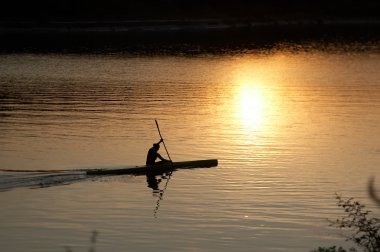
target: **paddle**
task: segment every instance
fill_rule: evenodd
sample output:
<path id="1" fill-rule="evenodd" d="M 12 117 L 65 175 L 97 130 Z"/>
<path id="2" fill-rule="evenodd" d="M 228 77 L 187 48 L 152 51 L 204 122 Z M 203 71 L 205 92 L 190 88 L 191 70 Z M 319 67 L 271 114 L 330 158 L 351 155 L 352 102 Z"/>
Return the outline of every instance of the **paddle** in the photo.
<path id="1" fill-rule="evenodd" d="M 174 168 L 174 166 L 171 158 L 169 154 L 166 146 L 162 136 L 160 130 L 157 120 L 155 118 L 156 127 L 157 125 L 158 132 L 163 144 L 166 151 L 168 157 L 171 163 L 173 170 Z"/>
<path id="2" fill-rule="evenodd" d="M 160 194 L 159 199 L 157 201 L 156 206 L 154 210 L 154 217 L 157 218 L 157 214 L 160 204 L 160 200 L 162 200 L 163 196 L 164 193 L 167 188 L 169 182 L 172 174 L 172 171 L 170 171 L 169 176 L 166 181 L 164 188 Z M 162 136 L 160 130 L 157 120 L 155 120 L 156 125 L 158 130 L 159 135 L 161 139 L 169 159 L 172 166 L 172 170 L 174 170 L 174 166 L 171 158 L 168 151 Z"/>

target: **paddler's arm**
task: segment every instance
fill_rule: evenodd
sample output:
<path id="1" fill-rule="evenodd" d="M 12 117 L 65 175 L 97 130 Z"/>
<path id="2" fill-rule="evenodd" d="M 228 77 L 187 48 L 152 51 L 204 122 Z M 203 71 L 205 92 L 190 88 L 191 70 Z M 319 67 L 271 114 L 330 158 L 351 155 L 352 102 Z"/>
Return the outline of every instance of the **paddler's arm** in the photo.
<path id="1" fill-rule="evenodd" d="M 158 153 L 157 152 L 157 156 L 160 160 L 164 161 L 168 161 L 168 160 L 164 158 Z"/>

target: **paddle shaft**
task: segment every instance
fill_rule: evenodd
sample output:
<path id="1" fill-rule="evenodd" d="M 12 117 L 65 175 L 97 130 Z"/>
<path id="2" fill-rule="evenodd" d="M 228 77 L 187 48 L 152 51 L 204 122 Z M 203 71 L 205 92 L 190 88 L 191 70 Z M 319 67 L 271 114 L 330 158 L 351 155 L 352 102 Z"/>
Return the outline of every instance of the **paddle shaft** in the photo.
<path id="1" fill-rule="evenodd" d="M 172 160 L 170 156 L 164 141 L 162 136 L 160 130 L 157 120 L 155 120 L 156 125 L 158 130 L 159 135 L 162 140 L 162 142 L 163 144 L 169 159 L 172 164 Z"/>
<path id="2" fill-rule="evenodd" d="M 166 181 L 164 188 L 160 194 L 160 196 L 158 200 L 157 199 L 156 207 L 154 211 L 154 215 L 155 219 L 157 217 L 157 213 L 160 205 L 160 201 L 163 197 L 163 195 L 165 191 L 166 190 L 172 174 L 172 171 L 170 171 L 169 174 L 169 176 Z M 172 166 L 172 170 L 174 170 L 174 167 L 173 162 L 170 156 L 164 141 L 162 136 L 160 130 L 157 120 L 155 120 L 156 125 L 158 130 L 159 135 L 161 139 L 169 159 Z"/>

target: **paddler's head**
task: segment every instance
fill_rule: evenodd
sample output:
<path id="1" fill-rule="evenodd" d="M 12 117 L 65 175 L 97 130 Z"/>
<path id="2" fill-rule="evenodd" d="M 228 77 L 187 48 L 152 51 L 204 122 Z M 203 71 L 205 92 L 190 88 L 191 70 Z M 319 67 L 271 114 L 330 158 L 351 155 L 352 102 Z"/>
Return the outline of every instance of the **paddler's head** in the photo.
<path id="1" fill-rule="evenodd" d="M 157 150 L 159 150 L 160 146 L 159 144 L 155 143 L 154 142 L 153 147 Z"/>

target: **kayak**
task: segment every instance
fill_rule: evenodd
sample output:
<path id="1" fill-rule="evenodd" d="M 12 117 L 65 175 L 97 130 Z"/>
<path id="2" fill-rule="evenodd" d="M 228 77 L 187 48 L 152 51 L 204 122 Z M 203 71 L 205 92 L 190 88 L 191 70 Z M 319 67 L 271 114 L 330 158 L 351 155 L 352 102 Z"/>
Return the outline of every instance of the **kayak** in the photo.
<path id="1" fill-rule="evenodd" d="M 218 165 L 218 159 L 209 159 L 207 160 L 184 161 L 182 162 L 161 162 L 152 166 L 140 166 L 124 168 L 112 169 L 101 169 L 87 170 L 86 173 L 88 175 L 113 175 L 134 174 L 159 173 L 173 171 L 173 170 L 182 169 L 205 168 L 214 167 Z"/>

